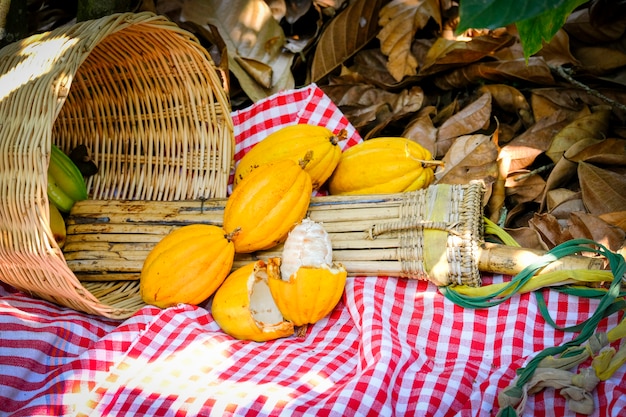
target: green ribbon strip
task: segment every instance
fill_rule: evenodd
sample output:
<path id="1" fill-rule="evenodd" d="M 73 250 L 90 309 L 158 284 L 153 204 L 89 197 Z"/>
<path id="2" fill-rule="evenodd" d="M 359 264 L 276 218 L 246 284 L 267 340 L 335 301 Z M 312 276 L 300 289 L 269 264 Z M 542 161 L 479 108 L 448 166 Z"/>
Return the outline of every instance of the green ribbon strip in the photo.
<path id="1" fill-rule="evenodd" d="M 608 289 L 583 288 L 570 285 L 561 287 L 550 287 L 555 290 L 582 297 L 600 299 L 597 309 L 588 319 L 573 326 L 565 327 L 558 326 L 550 316 L 542 293 L 538 290 L 535 293 L 542 316 L 553 327 L 560 330 L 575 332 L 579 332 L 578 336 L 572 340 L 561 345 L 547 348 L 540 352 L 524 367 L 517 370 L 518 378 L 515 385 L 508 388 L 506 393 L 512 397 L 521 396 L 523 392 L 523 387 L 530 380 L 541 361 L 547 357 L 563 354 L 568 356 L 576 354 L 577 348 L 584 349 L 581 345 L 594 335 L 599 322 L 606 317 L 616 312 L 626 308 L 626 304 L 623 299 L 626 294 L 621 289 L 621 284 L 626 272 L 626 263 L 622 255 L 612 252 L 602 245 L 589 239 L 573 239 L 557 246 L 549 251 L 536 262 L 526 267 L 505 286 L 487 295 L 474 297 L 461 294 L 455 291 L 452 286 L 439 287 L 440 292 L 448 299 L 461 307 L 470 308 L 486 308 L 497 305 L 507 300 L 517 293 L 518 289 L 532 278 L 539 270 L 552 262 L 565 256 L 583 252 L 591 252 L 603 256 L 608 260 L 613 277 L 612 281 Z M 509 405 L 500 411 L 499 416 L 517 416 L 513 406 Z M 511 291 L 506 296 L 495 298 L 506 291 Z"/>

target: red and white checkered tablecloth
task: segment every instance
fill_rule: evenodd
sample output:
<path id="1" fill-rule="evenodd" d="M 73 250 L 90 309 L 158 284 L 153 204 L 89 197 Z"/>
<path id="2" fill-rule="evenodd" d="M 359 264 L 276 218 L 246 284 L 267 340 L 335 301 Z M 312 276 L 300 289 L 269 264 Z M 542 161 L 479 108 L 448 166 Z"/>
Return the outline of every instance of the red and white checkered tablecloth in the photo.
<path id="1" fill-rule="evenodd" d="M 511 383 L 517 369 L 524 366 L 538 351 L 572 340 L 576 334 L 559 331 L 545 323 L 533 294 L 519 295 L 500 305 L 486 309 L 464 309 L 447 300 L 432 283 L 389 277 L 349 277 L 343 298 L 330 316 L 309 327 L 306 335 L 260 343 L 235 340 L 222 332 L 212 318 L 209 306 L 181 305 L 163 310 L 147 306 L 124 322 L 88 315 L 33 298 L 0 284 L 0 416 L 399 416 L 489 416 L 497 413 L 497 394 Z M 300 121 L 327 125 L 333 130 L 349 128 L 351 142 L 361 140 L 333 103 L 314 85 L 266 99 L 251 108 L 233 113 L 238 141 L 238 155 L 277 126 Z M 559 325 L 566 326 L 581 322 L 594 312 L 599 301 L 544 290 L 549 311 Z M 620 368 L 609 380 L 601 382 L 594 392 L 595 416 L 618 416 L 626 414 L 626 372 Z M 557 390 L 547 389 L 529 398 L 525 416 L 574 416 Z M 623 316 L 615 314 L 600 322 L 599 331 L 613 328 Z M 503 280 L 502 276 L 483 276 L 484 284 Z"/>

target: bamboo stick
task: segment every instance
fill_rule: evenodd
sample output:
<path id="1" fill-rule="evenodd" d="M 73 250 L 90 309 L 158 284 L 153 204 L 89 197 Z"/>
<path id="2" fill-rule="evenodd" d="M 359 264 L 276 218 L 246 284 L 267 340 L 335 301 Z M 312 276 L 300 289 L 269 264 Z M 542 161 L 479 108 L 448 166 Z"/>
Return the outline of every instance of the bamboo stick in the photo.
<path id="1" fill-rule="evenodd" d="M 480 254 L 478 260 L 478 267 L 480 271 L 485 272 L 497 273 L 505 275 L 516 275 L 522 271 L 526 266 L 538 261 L 540 257 L 546 254 L 545 251 L 501 245 L 489 243 L 484 243 L 480 249 Z M 539 273 L 561 270 L 589 269 L 596 270 L 605 268 L 605 260 L 581 255 L 571 255 L 554 261 L 542 269 Z"/>

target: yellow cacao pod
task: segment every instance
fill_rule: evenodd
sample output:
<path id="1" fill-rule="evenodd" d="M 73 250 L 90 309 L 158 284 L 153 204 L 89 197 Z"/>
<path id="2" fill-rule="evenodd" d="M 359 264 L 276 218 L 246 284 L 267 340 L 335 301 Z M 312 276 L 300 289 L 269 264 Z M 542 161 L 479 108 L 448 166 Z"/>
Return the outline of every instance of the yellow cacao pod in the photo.
<path id="1" fill-rule="evenodd" d="M 269 286 L 273 297 L 284 318 L 290 321 L 296 326 L 314 323 L 331 313 L 341 298 L 344 290 L 348 272 L 340 265 L 328 265 L 317 267 L 301 267 L 287 280 L 282 279 L 279 274 L 281 258 L 269 258 L 268 265 Z"/>
<path id="2" fill-rule="evenodd" d="M 243 266 L 232 272 L 218 289 L 214 295 L 211 306 L 211 312 L 215 321 L 224 332 L 235 338 L 242 340 L 250 340 L 260 342 L 294 335 L 294 327 L 292 323 L 285 320 L 272 297 L 268 284 L 265 261 L 256 261 Z"/>
<path id="3" fill-rule="evenodd" d="M 360 194 L 395 193 L 418 190 L 426 187 L 431 184 L 434 179 L 434 173 L 433 166 L 427 163 L 433 160 L 431 153 L 419 144 L 406 138 L 398 137 L 381 137 L 366 140 L 345 150 L 335 170 L 331 176 L 328 185 L 330 194 L 337 195 Z"/>
<path id="4" fill-rule="evenodd" d="M 234 244 L 227 238 L 224 230 L 220 226 L 201 224 L 195 224 L 182 227 L 171 232 L 158 242 L 145 259 L 140 276 L 140 294 L 145 303 L 163 308 L 182 303 L 196 305 L 207 299 L 214 293 L 231 271 L 234 259 Z"/>
<path id="5" fill-rule="evenodd" d="M 236 168 L 233 183 L 235 188 L 242 179 L 259 166 L 269 162 L 284 159 L 290 159 L 297 162 L 306 158 L 308 159 L 305 169 L 311 177 L 313 189 L 318 189 L 330 176 L 336 167 L 342 152 L 338 144 L 341 138 L 325 127 L 321 126 L 302 124 L 297 124 L 284 127 L 270 134 L 259 142 L 242 157 Z"/>
<path id="6" fill-rule="evenodd" d="M 347 272 L 343 266 L 332 261 L 332 245 L 328 234 L 321 224 L 308 219 L 304 219 L 290 233 L 285 243 L 281 258 L 275 257 L 267 259 L 267 271 L 269 287 L 276 304 L 284 317 L 297 326 L 312 324 L 331 313 L 342 297 L 347 277 Z"/>
<path id="7" fill-rule="evenodd" d="M 262 165 L 250 172 L 233 191 L 228 198 L 224 209 L 223 228 L 232 238 L 236 253 L 247 253 L 272 248 L 285 240 L 290 230 L 305 217 L 311 199 L 312 187 L 310 175 L 297 163 L 292 160 L 284 159 Z"/>

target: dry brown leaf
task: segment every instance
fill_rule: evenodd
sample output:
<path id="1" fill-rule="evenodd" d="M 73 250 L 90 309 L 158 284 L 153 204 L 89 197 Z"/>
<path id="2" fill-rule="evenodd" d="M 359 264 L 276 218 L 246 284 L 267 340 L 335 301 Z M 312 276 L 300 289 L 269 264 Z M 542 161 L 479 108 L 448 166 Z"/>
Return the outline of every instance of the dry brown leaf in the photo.
<path id="1" fill-rule="evenodd" d="M 606 222 L 616 227 L 617 227 L 626 232 L 626 210 L 621 211 L 612 212 L 601 214 L 599 217 Z"/>
<path id="2" fill-rule="evenodd" d="M 536 230 L 540 237 L 541 240 L 549 250 L 560 244 L 572 239 L 572 237 L 568 230 L 562 228 L 562 226 L 558 219 L 552 215 L 547 213 L 535 213 L 531 220 L 529 220 L 528 224 L 532 229 Z"/>
<path id="3" fill-rule="evenodd" d="M 568 228 L 573 238 L 587 238 L 599 243 L 614 251 L 623 246 L 626 234 L 623 230 L 609 224 L 600 218 L 596 216 L 583 212 L 571 212 L 568 224 Z"/>
<path id="4" fill-rule="evenodd" d="M 370 49 L 365 49 L 358 52 L 354 55 L 353 64 L 349 67 L 350 71 L 357 73 L 367 82 L 383 87 L 387 87 L 391 88 L 397 84 L 387 69 L 387 57 L 377 48 Z"/>
<path id="5" fill-rule="evenodd" d="M 312 82 L 317 82 L 341 65 L 373 39 L 378 32 L 378 13 L 384 2 L 383 0 L 358 0 L 353 2 L 330 21 L 327 27 L 319 37 L 311 65 L 310 78 Z"/>
<path id="6" fill-rule="evenodd" d="M 569 35 L 561 28 L 548 43 L 544 43 L 542 49 L 537 54 L 538 56 L 542 56 L 549 65 L 554 67 L 566 65 L 573 66 L 580 66 L 580 62 L 571 53 L 570 48 Z"/>
<path id="7" fill-rule="evenodd" d="M 621 19 L 608 25 L 597 26 L 591 23 L 589 8 L 585 8 L 574 11 L 570 14 L 563 25 L 563 29 L 567 31 L 571 36 L 588 44 L 593 44 L 602 43 L 618 39 L 623 35 L 626 28 L 626 19 Z"/>
<path id="8" fill-rule="evenodd" d="M 399 82 L 406 76 L 416 75 L 418 63 L 411 50 L 412 42 L 417 31 L 425 26 L 432 17 L 441 27 L 441 13 L 438 0 L 392 0 L 380 9 L 378 24 L 382 27 L 377 35 L 382 53 L 388 56 L 388 70 L 395 80 Z"/>
<path id="9" fill-rule="evenodd" d="M 584 202 L 588 212 L 592 214 L 599 215 L 610 212 L 621 211 L 626 207 L 626 196 L 624 196 L 624 190 L 626 190 L 626 176 L 621 173 L 615 172 L 607 169 L 603 169 L 591 164 L 581 161 L 578 165 L 578 176 Z"/>
<path id="10" fill-rule="evenodd" d="M 575 50 L 576 56 L 580 61 L 583 68 L 591 74 L 602 75 L 612 72 L 619 68 L 626 66 L 626 54 L 615 49 L 602 46 L 590 46 L 586 47 L 581 47 Z"/>
<path id="11" fill-rule="evenodd" d="M 609 139 L 602 140 L 588 146 L 578 152 L 567 152 L 566 155 L 571 161 L 578 162 L 582 161 L 599 165 L 621 165 L 626 166 L 626 140 L 617 138 L 607 138 Z"/>
<path id="12" fill-rule="evenodd" d="M 535 98 L 542 98 L 547 102 L 551 103 L 554 109 L 558 109 L 564 112 L 568 112 L 574 115 L 575 114 L 582 116 L 584 112 L 590 112 L 588 107 L 606 105 L 600 98 L 580 88 L 551 88 L 545 88 L 533 89 L 531 93 L 531 104 L 533 104 L 533 111 L 535 110 L 534 101 Z M 539 115 L 535 114 L 536 120 L 540 119 Z M 549 103 L 545 105 L 549 108 Z"/>
<path id="13" fill-rule="evenodd" d="M 567 188 L 556 188 L 547 192 L 546 201 L 546 206 L 549 213 L 552 210 L 560 204 L 569 200 L 576 199 L 582 199 L 582 196 L 580 192 L 577 192 Z"/>
<path id="14" fill-rule="evenodd" d="M 540 250 L 544 251 L 549 249 L 541 239 L 539 233 L 535 230 L 529 227 L 521 227 L 519 228 L 506 228 L 504 229 L 509 235 L 515 239 L 515 240 L 521 247 L 526 248 Z"/>
<path id="15" fill-rule="evenodd" d="M 485 128 L 488 126 L 491 114 L 491 94 L 487 91 L 477 99 L 446 120 L 438 129 L 437 139 L 443 141 L 471 133 Z"/>
<path id="16" fill-rule="evenodd" d="M 514 42 L 514 38 L 506 34 L 499 35 L 501 36 L 490 35 L 478 36 L 473 38 L 469 41 L 464 41 L 439 37 L 430 48 L 419 71 L 420 76 L 430 75 L 451 69 L 464 66 L 477 62 L 486 57 L 491 57 L 494 52 Z"/>
<path id="17" fill-rule="evenodd" d="M 437 137 L 437 130 L 432 121 L 432 115 L 437 112 L 435 106 L 427 106 L 418 111 L 417 115 L 409 122 L 402 134 L 402 136 L 412 140 L 419 144 L 426 149 L 436 158 L 438 158 L 437 153 L 436 139 Z"/>
<path id="18" fill-rule="evenodd" d="M 533 163 L 537 156 L 544 152 L 549 145 L 554 135 L 570 122 L 568 113 L 557 110 L 553 112 L 550 116 L 538 120 L 534 125 L 502 147 L 501 152 L 501 157 L 507 157 L 511 160 L 510 171 L 516 171 L 524 169 L 528 167 Z"/>
<path id="19" fill-rule="evenodd" d="M 361 134 L 364 139 L 368 139 L 379 136 L 385 136 L 383 132 L 388 125 L 406 116 L 407 114 L 417 112 L 422 106 L 424 97 L 423 90 L 418 86 L 414 86 L 410 88 L 402 90 L 397 94 L 395 100 L 390 103 L 390 111 L 388 112 L 386 117 L 381 114 L 377 117 L 377 123 L 369 129 L 361 130 Z"/>
<path id="20" fill-rule="evenodd" d="M 532 56 L 526 62 L 523 58 L 507 61 L 500 61 L 480 62 L 468 65 L 451 71 L 442 75 L 438 75 L 434 80 L 435 85 L 444 90 L 451 90 L 459 88 L 464 88 L 483 80 L 489 80 L 495 82 L 518 82 L 545 85 L 554 85 L 554 79 L 548 66 L 542 57 Z"/>
<path id="21" fill-rule="evenodd" d="M 518 89 L 513 86 L 505 84 L 488 84 L 480 87 L 478 91 L 485 92 L 489 92 L 492 96 L 497 106 L 504 110 L 504 111 L 516 114 L 523 110 L 530 111 L 530 106 L 524 95 Z"/>
<path id="22" fill-rule="evenodd" d="M 209 0 L 201 2 L 192 1 L 184 2 L 180 19 L 194 22 L 202 26 L 212 25 L 218 29 L 228 49 L 228 62 L 230 71 L 234 74 L 242 88 L 251 100 L 256 101 L 283 90 L 294 88 L 295 82 L 291 70 L 294 54 L 284 51 L 285 38 L 283 30 L 274 18 L 268 5 L 262 0 L 238 0 L 230 2 L 222 2 L 215 0 Z M 268 71 L 271 76 L 270 89 L 256 81 L 267 80 Z M 245 61 L 251 65 L 245 68 L 240 64 Z M 266 66 L 265 70 L 259 70 L 261 65 Z M 252 69 L 251 74 L 247 71 Z"/>
<path id="23" fill-rule="evenodd" d="M 419 86 L 408 89 L 400 90 L 397 94 L 385 89 L 379 88 L 373 85 L 357 82 L 349 75 L 344 77 L 334 77 L 332 85 L 324 86 L 323 90 L 341 110 L 363 137 L 375 127 L 384 125 L 394 118 L 398 118 L 408 113 L 418 111 L 423 103 L 423 92 Z"/>
<path id="24" fill-rule="evenodd" d="M 595 109 L 591 114 L 580 117 L 570 123 L 557 133 L 554 137 L 545 153 L 554 163 L 557 163 L 568 149 L 579 141 L 590 138 L 599 139 L 603 139 L 608 131 L 611 109 L 607 106 L 603 106 Z"/>
<path id="25" fill-rule="evenodd" d="M 567 225 L 567 221 L 570 217 L 571 213 L 576 212 L 585 212 L 586 210 L 582 198 L 577 198 L 564 201 L 548 212 L 558 219 L 563 223 Z"/>
<path id="26" fill-rule="evenodd" d="M 505 183 L 507 198 L 515 205 L 530 202 L 539 201 L 544 191 L 546 183 L 542 177 L 538 175 L 533 175 L 518 182 L 515 178 L 520 174 L 522 174 L 529 171 L 517 171 L 515 172 L 511 172 Z"/>
<path id="27" fill-rule="evenodd" d="M 551 115 L 558 110 L 563 112 L 563 107 L 558 105 L 544 96 L 533 92 L 530 98 L 530 102 L 532 110 L 532 114 L 535 121 L 539 121 Z"/>
<path id="28" fill-rule="evenodd" d="M 572 179 L 576 180 L 577 163 L 573 161 L 569 158 L 570 154 L 576 154 L 590 146 L 598 143 L 598 139 L 588 137 L 580 140 L 572 145 L 569 149 L 565 151 L 564 156 L 559 159 L 551 171 L 546 181 L 546 185 L 544 195 L 541 204 L 540 211 L 543 211 L 547 203 L 547 193 L 554 189 L 566 186 L 572 181 Z"/>
<path id="29" fill-rule="evenodd" d="M 508 210 L 506 213 L 505 227 L 513 229 L 523 227 L 527 227 L 529 222 L 532 218 L 536 212 L 536 203 L 524 203 L 526 204 L 512 205 L 508 206 Z"/>
<path id="30" fill-rule="evenodd" d="M 462 136 L 456 139 L 442 160 L 444 161 L 444 168 L 436 172 L 436 183 L 459 184 L 465 184 L 472 180 L 483 180 L 486 185 L 493 184 L 497 179 L 499 174 L 497 161 L 498 155 L 498 150 L 491 137 L 486 135 L 477 134 Z"/>

